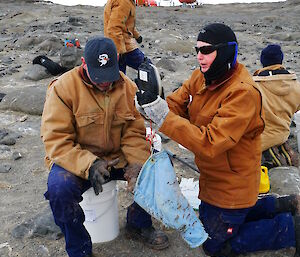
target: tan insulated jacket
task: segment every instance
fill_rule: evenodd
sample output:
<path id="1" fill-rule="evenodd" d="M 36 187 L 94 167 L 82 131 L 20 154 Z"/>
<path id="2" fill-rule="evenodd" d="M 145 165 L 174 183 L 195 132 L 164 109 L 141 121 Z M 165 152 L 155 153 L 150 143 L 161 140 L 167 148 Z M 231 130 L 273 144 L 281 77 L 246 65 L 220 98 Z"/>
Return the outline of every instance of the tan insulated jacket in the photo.
<path id="1" fill-rule="evenodd" d="M 260 176 L 261 146 L 260 136 L 264 127 L 261 98 L 259 91 L 255 88 L 255 84 L 247 70 L 242 64 L 238 64 L 233 74 L 218 87 L 213 90 L 208 90 L 205 86 L 205 79 L 199 69 L 195 70 L 189 79 L 167 99 L 170 111 L 161 127 L 160 131 L 187 148 L 195 154 L 195 161 L 200 171 L 199 186 L 199 198 L 204 201 L 215 206 L 234 209 L 250 207 L 256 203 L 259 190 Z"/>
<path id="2" fill-rule="evenodd" d="M 79 71 L 80 67 L 76 67 L 52 82 L 49 86 L 42 116 L 41 132 L 41 136 L 44 143 L 46 154 L 45 161 L 49 170 L 54 162 L 74 174 L 83 178 L 88 178 L 88 170 L 97 157 L 101 157 L 105 159 L 109 160 L 119 157 L 120 161 L 117 167 L 123 167 L 128 163 L 134 163 L 143 164 L 149 156 L 149 144 L 145 138 L 145 131 L 144 120 L 136 109 L 134 103 L 134 99 L 137 88 L 135 84 L 120 71 L 121 77 L 108 92 L 104 93 L 94 88 L 83 80 Z"/>
<path id="3" fill-rule="evenodd" d="M 131 0 L 108 0 L 105 6 L 104 11 L 104 35 L 109 38 L 113 40 L 117 48 L 118 53 L 122 53 L 121 54 L 133 51 L 138 47 L 135 39 L 136 39 L 140 36 L 138 32 L 135 27 L 136 17 L 136 9 L 135 2 Z"/>
<path id="4" fill-rule="evenodd" d="M 265 129 L 262 135 L 262 151 L 264 151 L 271 147 L 282 144 L 287 141 L 290 131 L 290 125 L 293 114 L 300 109 L 300 84 L 297 80 L 295 73 L 287 74 L 282 74 L 267 76 L 258 76 L 258 74 L 265 70 L 275 70 L 282 69 L 283 65 L 272 65 L 256 71 L 253 78 L 262 94 L 263 100 L 263 106 L 265 114 L 265 118 L 266 124 Z"/>

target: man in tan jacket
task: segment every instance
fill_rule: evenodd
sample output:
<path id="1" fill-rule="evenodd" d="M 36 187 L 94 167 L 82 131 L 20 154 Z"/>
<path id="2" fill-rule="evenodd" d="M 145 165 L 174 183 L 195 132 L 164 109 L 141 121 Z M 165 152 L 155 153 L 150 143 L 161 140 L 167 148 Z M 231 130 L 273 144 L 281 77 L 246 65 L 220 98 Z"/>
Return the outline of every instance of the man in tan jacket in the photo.
<path id="1" fill-rule="evenodd" d="M 82 65 L 71 70 L 50 83 L 42 116 L 41 135 L 45 148 L 46 155 L 45 160 L 47 166 L 50 170 L 48 181 L 48 189 L 44 196 L 49 200 L 55 221 L 65 236 L 66 250 L 70 257 L 77 257 L 92 256 L 92 244 L 90 236 L 83 224 L 85 219 L 84 213 L 79 204 L 85 191 L 92 186 L 97 196 L 102 190 L 102 185 L 108 181 L 120 179 L 128 181 L 128 189 L 132 191 L 137 177 L 142 166 L 150 154 L 149 144 L 146 140 L 144 120 L 134 106 L 134 99 L 137 88 L 135 84 L 127 77 L 123 73 L 119 72 L 116 47 L 111 39 L 100 37 L 89 39 L 85 47 Z M 149 246 L 155 249 L 162 249 L 168 246 L 168 238 L 164 233 L 153 228 L 150 215 L 134 202 L 128 209 L 126 231 L 129 236 L 141 240 Z"/>
<path id="2" fill-rule="evenodd" d="M 253 78 L 256 83 L 262 95 L 263 107 L 265 114 L 265 129 L 261 136 L 262 146 L 262 164 L 270 168 L 278 166 L 284 166 L 289 165 L 298 166 L 298 157 L 287 142 L 290 132 L 290 127 L 293 116 L 295 112 L 300 110 L 300 85 L 295 74 L 286 70 L 282 64 L 284 56 L 280 46 L 272 44 L 262 50 L 260 59 L 263 67 L 255 72 Z"/>
<path id="3" fill-rule="evenodd" d="M 119 67 L 122 72 L 126 74 L 126 66 L 130 67 L 137 70 L 140 65 L 144 60 L 145 57 L 143 52 L 139 50 L 137 43 L 142 43 L 142 37 L 136 29 L 136 8 L 134 0 L 108 0 L 105 6 L 104 11 L 104 35 L 109 38 L 113 40 L 117 48 L 119 55 Z"/>

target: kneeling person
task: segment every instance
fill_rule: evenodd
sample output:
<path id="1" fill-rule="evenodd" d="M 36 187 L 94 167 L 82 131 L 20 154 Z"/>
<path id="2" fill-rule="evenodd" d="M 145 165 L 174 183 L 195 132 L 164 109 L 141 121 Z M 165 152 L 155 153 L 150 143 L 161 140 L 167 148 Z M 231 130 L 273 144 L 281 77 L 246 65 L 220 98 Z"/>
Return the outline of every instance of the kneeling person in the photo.
<path id="1" fill-rule="evenodd" d="M 55 221 L 65 236 L 66 250 L 70 257 L 92 256 L 92 244 L 90 236 L 83 224 L 85 219 L 84 213 L 79 204 L 85 191 L 92 186 L 96 194 L 102 191 L 102 185 L 108 181 L 119 179 L 128 181 L 128 189 L 132 191 L 137 177 L 142 166 L 149 156 L 149 145 L 145 137 L 145 131 L 144 120 L 136 109 L 134 103 L 134 99 L 137 88 L 131 80 L 119 71 L 116 48 L 112 40 L 102 37 L 91 38 L 87 43 L 82 60 L 82 65 L 73 69 L 50 83 L 42 116 L 41 135 L 45 148 L 46 155 L 45 162 L 50 171 L 48 179 L 48 189 L 44 196 L 49 200 Z M 155 230 L 152 226 L 151 216 L 134 202 L 128 209 L 126 231 L 129 236 L 141 239 L 150 247 L 157 249 L 162 249 L 168 247 L 168 238 L 163 232 Z"/>

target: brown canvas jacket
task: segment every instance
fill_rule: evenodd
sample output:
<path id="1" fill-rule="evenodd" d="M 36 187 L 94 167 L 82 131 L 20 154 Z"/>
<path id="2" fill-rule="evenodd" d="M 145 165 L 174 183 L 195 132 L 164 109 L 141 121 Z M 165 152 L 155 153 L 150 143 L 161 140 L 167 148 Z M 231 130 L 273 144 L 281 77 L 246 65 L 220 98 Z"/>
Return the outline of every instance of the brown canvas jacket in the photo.
<path id="1" fill-rule="evenodd" d="M 135 2 L 131 0 L 108 0 L 105 6 L 104 11 L 104 35 L 109 38 L 113 40 L 117 48 L 118 53 L 122 53 L 121 54 L 133 51 L 134 49 L 138 48 L 137 44 L 135 39 L 136 39 L 140 36 L 138 32 L 135 27 L 136 19 L 136 9 Z"/>
<path id="2" fill-rule="evenodd" d="M 134 103 L 134 99 L 137 88 L 135 84 L 120 71 L 120 78 L 108 92 L 104 93 L 94 88 L 83 80 L 77 67 L 50 83 L 42 116 L 41 131 L 41 136 L 44 143 L 46 155 L 45 160 L 47 166 L 50 170 L 52 164 L 55 163 L 78 176 L 84 178 L 88 178 L 88 171 L 92 163 L 99 157 L 109 160 L 119 157 L 120 161 L 117 167 L 123 167 L 128 163 L 137 163 L 142 165 L 147 159 L 150 153 L 149 144 L 145 138 L 145 131 L 144 120 L 136 109 Z"/>
<path id="3" fill-rule="evenodd" d="M 281 74 L 269 76 L 258 76 L 263 70 L 276 70 L 285 68 L 281 65 L 272 65 L 256 71 L 253 78 L 262 94 L 263 102 L 263 107 L 265 114 L 265 118 L 266 124 L 265 129 L 262 135 L 262 151 L 264 151 L 271 147 L 282 144 L 287 141 L 290 133 L 290 125 L 292 117 L 296 111 L 300 111 L 300 85 L 295 74 L 294 73 L 286 74 Z"/>
<path id="4" fill-rule="evenodd" d="M 205 87 L 205 79 L 199 69 L 195 70 L 187 81 L 171 95 L 167 99 L 170 110 L 160 130 L 162 132 L 191 151 L 195 154 L 195 162 L 200 170 L 199 187 L 199 198 L 204 201 L 215 206 L 233 209 L 250 207 L 256 203 L 259 189 L 260 175 L 261 147 L 260 135 L 264 127 L 264 122 L 262 116 L 262 109 L 261 96 L 247 70 L 242 64 L 238 64 L 234 73 L 222 85 L 211 91 Z"/>

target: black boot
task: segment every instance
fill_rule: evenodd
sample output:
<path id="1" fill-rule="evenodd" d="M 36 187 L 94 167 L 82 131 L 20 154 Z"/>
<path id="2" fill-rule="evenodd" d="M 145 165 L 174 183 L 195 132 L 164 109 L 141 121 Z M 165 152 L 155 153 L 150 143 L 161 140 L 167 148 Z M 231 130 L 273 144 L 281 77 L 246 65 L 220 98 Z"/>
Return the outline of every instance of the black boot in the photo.
<path id="1" fill-rule="evenodd" d="M 298 209 L 298 196 L 294 194 L 291 195 L 285 196 L 284 196 L 276 198 L 275 207 L 277 213 L 291 212 L 293 216 L 294 215 L 297 213 Z"/>
<path id="2" fill-rule="evenodd" d="M 167 248 L 169 245 L 168 237 L 167 236 L 164 232 L 160 231 L 156 231 L 152 226 L 147 228 L 143 228 L 139 229 L 131 226 L 127 223 L 125 230 L 126 228 L 126 235 L 127 237 L 132 239 L 141 241 L 144 243 L 149 247 L 153 249 L 160 250 Z"/>
<path id="3" fill-rule="evenodd" d="M 300 257 L 300 215 L 296 215 L 295 217 L 294 215 L 294 222 L 295 234 L 296 248 L 296 252 L 294 256 L 295 257 Z"/>

